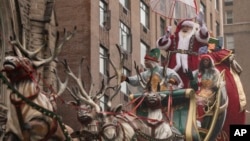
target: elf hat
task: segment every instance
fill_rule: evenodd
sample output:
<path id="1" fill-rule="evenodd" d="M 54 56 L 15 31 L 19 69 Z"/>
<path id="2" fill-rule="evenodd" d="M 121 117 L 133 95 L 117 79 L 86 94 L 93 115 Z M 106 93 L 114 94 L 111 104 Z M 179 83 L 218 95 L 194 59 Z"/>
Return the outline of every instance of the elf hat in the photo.
<path id="1" fill-rule="evenodd" d="M 160 62 L 158 60 L 160 56 L 160 50 L 157 48 L 153 48 L 155 49 L 151 49 L 150 52 L 145 55 L 144 59 L 146 60 L 150 60 L 156 62 Z"/>

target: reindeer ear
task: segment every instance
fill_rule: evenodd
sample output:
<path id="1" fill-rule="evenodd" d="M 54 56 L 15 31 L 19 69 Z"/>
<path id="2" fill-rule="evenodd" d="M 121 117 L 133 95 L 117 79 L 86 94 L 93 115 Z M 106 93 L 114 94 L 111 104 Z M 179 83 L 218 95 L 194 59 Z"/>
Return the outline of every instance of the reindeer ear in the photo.
<path id="1" fill-rule="evenodd" d="M 118 113 L 122 112 L 122 104 L 118 104 L 114 109 L 115 114 L 116 113 Z"/>

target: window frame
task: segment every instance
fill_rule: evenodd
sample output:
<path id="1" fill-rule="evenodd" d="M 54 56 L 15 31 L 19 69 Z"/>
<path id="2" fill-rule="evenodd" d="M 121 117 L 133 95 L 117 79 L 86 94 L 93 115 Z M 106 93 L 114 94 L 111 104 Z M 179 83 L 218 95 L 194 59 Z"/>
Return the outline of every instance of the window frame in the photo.
<path id="1" fill-rule="evenodd" d="M 130 10 L 130 0 L 119 0 L 119 2 L 126 10 Z"/>
<path id="2" fill-rule="evenodd" d="M 125 50 L 129 52 L 131 52 L 131 38 L 130 29 L 127 25 L 120 21 L 119 36 L 119 43 L 121 47 Z M 123 44 L 126 43 L 125 45 Z"/>
<path id="3" fill-rule="evenodd" d="M 200 12 L 201 10 L 204 14 L 204 18 L 205 24 L 207 22 L 206 17 L 206 11 L 207 13 L 206 8 L 206 7 L 204 3 L 202 2 L 200 2 Z"/>
<path id="4" fill-rule="evenodd" d="M 226 11 L 225 16 L 225 23 L 228 24 L 233 24 L 233 11 L 229 10 L 231 11 Z"/>
<path id="5" fill-rule="evenodd" d="M 235 48 L 235 46 L 234 42 L 235 44 L 234 37 L 233 35 L 227 35 L 225 36 L 226 38 L 226 48 L 232 50 L 236 49 Z"/>
<path id="6" fill-rule="evenodd" d="M 150 10 L 149 12 L 149 7 L 142 1 L 140 1 L 140 23 L 145 27 L 148 29 L 149 29 L 150 25 L 149 14 Z"/>
<path id="7" fill-rule="evenodd" d="M 128 83 L 127 85 L 126 81 L 125 81 L 121 83 L 121 89 L 120 89 L 123 94 L 128 95 L 129 95 L 130 91 L 129 92 Z M 123 75 L 128 76 L 130 76 L 131 73 L 130 70 L 124 67 L 123 66 L 122 72 L 123 70 Z"/>
<path id="8" fill-rule="evenodd" d="M 166 27 L 166 20 L 161 17 L 160 20 L 160 29 L 161 35 L 162 37 L 165 33 Z"/>
<path id="9" fill-rule="evenodd" d="M 107 57 L 108 51 L 106 48 L 101 45 L 99 47 L 99 72 L 104 75 L 106 76 L 107 75 L 107 71 L 108 65 L 107 59 L 102 58 L 105 57 Z"/>
<path id="10" fill-rule="evenodd" d="M 149 46 L 143 42 L 141 40 L 140 45 L 140 59 L 141 67 L 142 65 L 145 69 L 144 58 L 146 54 L 149 49 Z"/>
<path id="11" fill-rule="evenodd" d="M 105 27 L 106 23 L 107 25 L 108 20 L 107 15 L 108 17 L 108 6 L 106 2 L 102 0 L 100 0 L 99 3 L 99 24 L 101 27 Z"/>
<path id="12" fill-rule="evenodd" d="M 229 6 L 233 5 L 233 0 L 224 0 L 224 4 L 225 6 Z"/>

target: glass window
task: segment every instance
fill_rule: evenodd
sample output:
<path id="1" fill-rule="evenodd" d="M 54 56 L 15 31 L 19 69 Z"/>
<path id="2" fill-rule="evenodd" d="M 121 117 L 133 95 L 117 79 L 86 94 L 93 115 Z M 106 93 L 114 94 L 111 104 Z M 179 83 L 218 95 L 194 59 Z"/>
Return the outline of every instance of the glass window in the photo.
<path id="1" fill-rule="evenodd" d="M 119 0 L 119 1 L 123 7 L 124 7 L 129 10 L 130 9 L 129 4 L 129 0 Z"/>
<path id="2" fill-rule="evenodd" d="M 130 30 L 126 25 L 121 22 L 120 23 L 120 45 L 124 48 L 122 49 L 126 49 L 125 50 L 130 52 L 131 49 L 130 48 L 131 44 L 130 46 L 130 38 L 131 40 L 130 34 Z"/>
<path id="3" fill-rule="evenodd" d="M 125 94 L 129 94 L 128 85 L 126 82 L 127 81 L 125 81 L 121 83 L 121 92 Z M 123 73 L 125 76 L 129 76 L 130 75 L 130 71 L 128 69 L 124 68 L 123 69 Z"/>
<path id="4" fill-rule="evenodd" d="M 233 22 L 233 15 L 232 11 L 226 11 L 226 17 L 225 15 L 226 19 L 226 24 L 232 24 Z"/>
<path id="5" fill-rule="evenodd" d="M 215 9 L 218 10 L 219 10 L 219 0 L 215 0 Z"/>
<path id="6" fill-rule="evenodd" d="M 99 22 L 100 20 L 100 26 L 104 27 L 107 21 L 106 15 L 107 17 L 107 5 L 104 1 L 100 0 L 99 3 L 99 7 L 100 17 Z"/>
<path id="7" fill-rule="evenodd" d="M 234 40 L 233 35 L 226 35 L 226 48 L 229 49 L 234 49 Z"/>
<path id="8" fill-rule="evenodd" d="M 160 28 L 161 36 L 163 36 L 165 34 L 166 22 L 167 21 L 161 18 L 160 19 L 160 26 L 161 30 Z"/>
<path id="9" fill-rule="evenodd" d="M 213 16 L 210 12 L 210 29 L 213 30 Z"/>
<path id="10" fill-rule="evenodd" d="M 104 110 L 108 110 L 107 109 L 106 103 L 108 102 L 108 97 L 109 96 L 105 95 L 104 96 L 100 98 L 100 108 L 101 106 L 102 110 L 106 111 Z"/>
<path id="11" fill-rule="evenodd" d="M 204 18 L 206 24 L 206 7 L 201 1 L 200 6 L 200 11 L 204 13 Z"/>
<path id="12" fill-rule="evenodd" d="M 107 67 L 107 59 L 106 59 L 103 57 L 107 57 L 107 51 L 104 47 L 100 46 L 99 53 L 99 72 L 105 75 L 106 75 Z"/>
<path id="13" fill-rule="evenodd" d="M 146 54 L 148 46 L 147 48 L 147 45 L 142 42 L 140 44 L 140 62 L 143 67 L 145 67 L 144 64 L 144 58 Z"/>
<path id="14" fill-rule="evenodd" d="M 234 5 L 233 4 L 233 0 L 224 0 L 225 7 L 226 6 Z"/>
<path id="15" fill-rule="evenodd" d="M 216 36 L 219 36 L 220 34 L 220 25 L 216 20 Z"/>
<path id="16" fill-rule="evenodd" d="M 149 9 L 147 5 L 141 1 L 140 4 L 140 21 L 143 26 L 149 29 Z"/>

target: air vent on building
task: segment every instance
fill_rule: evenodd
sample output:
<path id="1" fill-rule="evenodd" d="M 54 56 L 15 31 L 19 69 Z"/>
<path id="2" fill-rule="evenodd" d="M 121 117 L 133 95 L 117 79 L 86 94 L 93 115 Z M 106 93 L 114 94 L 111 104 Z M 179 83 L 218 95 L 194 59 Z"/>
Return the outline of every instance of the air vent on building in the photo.
<path id="1" fill-rule="evenodd" d="M 146 34 L 148 31 L 148 29 L 144 26 L 143 25 L 143 30 Z"/>
<path id="2" fill-rule="evenodd" d="M 106 10 L 108 11 L 105 11 L 105 20 L 103 24 L 106 30 L 110 30 L 111 26 L 111 21 L 110 20 L 111 14 L 110 10 Z"/>
<path id="3" fill-rule="evenodd" d="M 123 13 L 127 15 L 127 9 L 123 7 Z"/>

